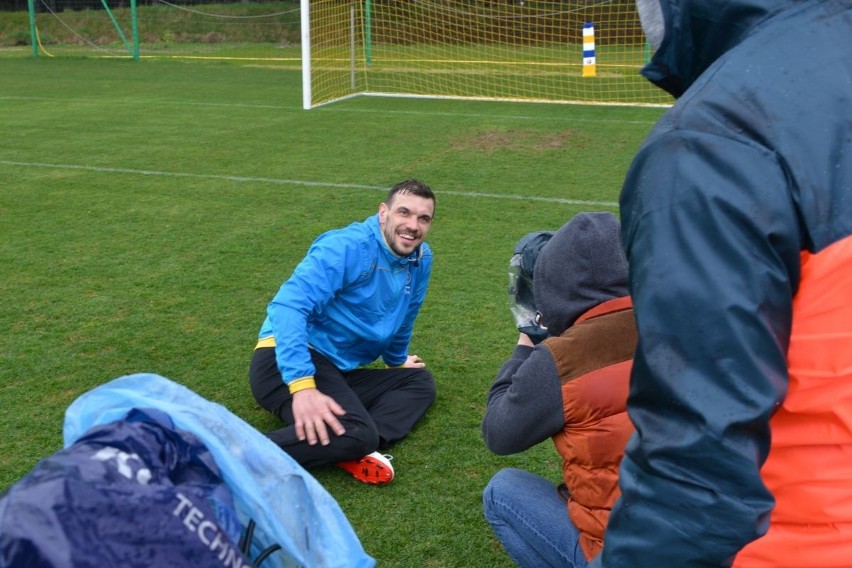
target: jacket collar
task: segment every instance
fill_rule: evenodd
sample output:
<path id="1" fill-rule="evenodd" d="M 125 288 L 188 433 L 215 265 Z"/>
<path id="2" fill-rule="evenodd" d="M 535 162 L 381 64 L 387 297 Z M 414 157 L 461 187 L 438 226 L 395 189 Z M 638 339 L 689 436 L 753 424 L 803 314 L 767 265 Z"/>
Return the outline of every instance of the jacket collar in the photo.
<path id="1" fill-rule="evenodd" d="M 619 298 L 615 298 L 601 303 L 587 311 L 575 321 L 575 325 L 595 317 L 618 311 L 629 309 L 633 307 L 631 296 L 624 296 Z"/>

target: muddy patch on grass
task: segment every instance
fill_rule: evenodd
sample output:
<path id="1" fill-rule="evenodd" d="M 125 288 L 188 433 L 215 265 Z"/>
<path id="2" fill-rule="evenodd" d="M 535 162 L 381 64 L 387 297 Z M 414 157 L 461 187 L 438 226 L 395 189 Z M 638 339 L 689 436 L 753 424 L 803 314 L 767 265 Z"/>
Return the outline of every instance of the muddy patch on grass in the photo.
<path id="1" fill-rule="evenodd" d="M 544 133 L 533 130 L 515 130 L 504 131 L 488 131 L 472 134 L 466 134 L 455 138 L 450 141 L 450 147 L 454 150 L 490 153 L 502 150 L 511 150 L 515 151 L 524 150 L 543 150 L 563 148 L 577 142 L 578 136 L 575 131 L 568 130 L 554 133 Z"/>

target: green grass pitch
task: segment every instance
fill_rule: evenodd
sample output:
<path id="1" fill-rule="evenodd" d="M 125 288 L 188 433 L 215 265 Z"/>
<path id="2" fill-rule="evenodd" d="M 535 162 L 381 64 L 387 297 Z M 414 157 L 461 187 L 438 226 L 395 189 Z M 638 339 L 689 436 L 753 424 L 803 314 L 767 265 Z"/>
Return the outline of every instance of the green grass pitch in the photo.
<path id="1" fill-rule="evenodd" d="M 662 109 L 359 97 L 307 111 L 301 109 L 300 72 L 292 66 L 231 61 L 60 59 L 0 56 L 0 266 L 0 328 L 0 491 L 9 487 L 44 457 L 60 449 L 64 410 L 78 395 L 117 376 L 152 371 L 181 383 L 263 430 L 276 424 L 253 401 L 247 385 L 247 364 L 268 301 L 319 233 L 372 215 L 390 184 L 412 176 L 424 180 L 437 192 L 437 214 L 429 239 L 435 255 L 433 281 L 415 331 L 412 350 L 422 356 L 438 380 L 438 401 L 412 435 L 392 449 L 398 479 L 386 487 L 363 487 L 332 466 L 312 472 L 339 502 L 369 554 L 383 567 L 510 567 L 481 514 L 481 491 L 493 473 L 505 466 L 526 468 L 557 480 L 560 464 L 550 442 L 515 457 L 492 456 L 482 444 L 479 427 L 488 387 L 517 338 L 506 303 L 507 264 L 514 242 L 528 231 L 556 228 L 582 210 L 616 210 L 621 182 L 630 160 Z"/>

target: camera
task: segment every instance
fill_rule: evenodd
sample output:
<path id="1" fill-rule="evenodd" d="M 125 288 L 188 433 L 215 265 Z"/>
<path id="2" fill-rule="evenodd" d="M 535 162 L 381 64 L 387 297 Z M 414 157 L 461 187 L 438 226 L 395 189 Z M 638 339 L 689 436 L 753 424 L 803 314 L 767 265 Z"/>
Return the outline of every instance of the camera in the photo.
<path id="1" fill-rule="evenodd" d="M 533 343 L 537 344 L 548 336 L 547 328 L 541 325 L 541 316 L 536 305 L 533 287 L 533 279 L 535 263 L 541 250 L 553 235 L 554 231 L 536 231 L 527 234 L 517 241 L 512 256 L 509 261 L 508 270 L 509 281 L 508 286 L 509 308 L 519 331 L 529 336 Z"/>

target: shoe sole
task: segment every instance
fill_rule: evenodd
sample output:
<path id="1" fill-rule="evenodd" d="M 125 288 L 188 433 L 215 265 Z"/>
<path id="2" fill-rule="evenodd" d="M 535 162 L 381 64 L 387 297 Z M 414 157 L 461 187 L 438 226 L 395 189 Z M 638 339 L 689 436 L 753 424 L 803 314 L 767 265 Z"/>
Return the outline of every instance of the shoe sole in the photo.
<path id="1" fill-rule="evenodd" d="M 337 465 L 349 473 L 357 480 L 367 484 L 378 485 L 385 485 L 391 482 L 394 476 L 393 470 L 380 461 L 369 456 L 367 456 L 359 460 L 352 462 L 345 462 Z"/>

